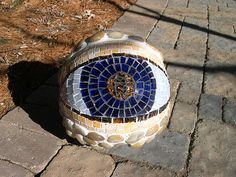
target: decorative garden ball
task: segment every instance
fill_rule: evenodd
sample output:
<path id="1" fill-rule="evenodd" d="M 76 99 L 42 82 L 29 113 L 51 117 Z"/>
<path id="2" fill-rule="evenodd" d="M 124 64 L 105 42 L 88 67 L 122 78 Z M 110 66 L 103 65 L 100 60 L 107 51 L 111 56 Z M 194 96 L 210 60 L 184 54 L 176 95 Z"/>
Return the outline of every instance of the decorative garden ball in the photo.
<path id="1" fill-rule="evenodd" d="M 63 118 L 63 124 L 68 135 L 76 139 L 82 144 L 91 146 L 95 148 L 110 148 L 117 145 L 126 144 L 132 147 L 141 147 L 143 144 L 148 143 L 167 126 L 169 112 L 170 86 L 166 71 L 163 63 L 163 59 L 159 51 L 145 42 L 142 38 L 113 31 L 102 31 L 80 43 L 75 52 L 71 54 L 66 64 L 61 68 L 59 76 L 60 92 L 59 104 L 60 112 Z"/>

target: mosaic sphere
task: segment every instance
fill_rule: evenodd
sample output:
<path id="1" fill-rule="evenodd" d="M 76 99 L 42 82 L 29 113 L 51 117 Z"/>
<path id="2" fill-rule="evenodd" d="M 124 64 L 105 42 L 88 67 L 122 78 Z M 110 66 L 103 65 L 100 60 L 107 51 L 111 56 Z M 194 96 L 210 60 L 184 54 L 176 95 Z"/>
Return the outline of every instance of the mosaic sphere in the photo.
<path id="1" fill-rule="evenodd" d="M 110 148 L 116 145 L 127 144 L 133 147 L 139 147 L 150 141 L 165 128 L 169 118 L 169 110 L 170 86 L 167 74 L 163 63 L 163 59 L 159 51 L 148 44 L 141 38 L 137 36 L 131 36 L 119 32 L 111 31 L 102 31 L 80 43 L 77 48 L 70 56 L 66 64 L 61 68 L 59 76 L 60 92 L 59 106 L 65 128 L 68 135 L 76 139 L 82 144 L 90 145 L 95 148 Z"/>

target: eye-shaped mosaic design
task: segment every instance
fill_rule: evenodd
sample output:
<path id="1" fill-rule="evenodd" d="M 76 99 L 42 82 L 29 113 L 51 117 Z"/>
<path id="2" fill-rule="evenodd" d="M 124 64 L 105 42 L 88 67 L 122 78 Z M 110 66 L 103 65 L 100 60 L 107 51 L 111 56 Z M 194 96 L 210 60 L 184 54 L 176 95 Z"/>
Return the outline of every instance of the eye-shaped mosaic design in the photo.
<path id="1" fill-rule="evenodd" d="M 158 134 L 167 126 L 171 110 L 172 105 L 170 101 L 170 86 L 163 61 L 163 58 L 159 50 L 146 43 L 141 37 L 130 35 L 114 31 L 107 30 L 101 31 L 87 39 L 80 42 L 77 49 L 71 54 L 66 63 L 60 70 L 59 77 L 60 92 L 59 103 L 59 111 L 63 118 L 63 124 L 68 135 L 78 140 L 81 144 L 88 145 L 94 148 L 110 148 L 116 145 L 122 145 L 126 144 L 132 147 L 141 147 L 144 143 L 152 141 L 156 134 Z"/>
<path id="2" fill-rule="evenodd" d="M 151 113 L 157 112 L 161 112 L 168 102 L 169 96 L 169 84 L 168 80 L 164 71 L 154 64 L 141 57 L 129 55 L 121 55 L 103 57 L 103 59 L 96 58 L 91 62 L 76 69 L 69 76 L 67 82 L 67 95 L 71 95 L 69 101 L 81 114 L 93 117 L 106 118 L 127 118 L 125 119 L 136 118 L 140 116 L 147 116 Z"/>

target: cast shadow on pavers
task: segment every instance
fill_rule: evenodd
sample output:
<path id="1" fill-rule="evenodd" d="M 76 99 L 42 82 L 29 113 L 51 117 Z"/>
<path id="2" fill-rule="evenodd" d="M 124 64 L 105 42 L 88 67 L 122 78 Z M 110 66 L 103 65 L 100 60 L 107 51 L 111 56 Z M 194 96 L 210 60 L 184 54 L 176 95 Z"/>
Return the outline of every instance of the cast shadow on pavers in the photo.
<path id="1" fill-rule="evenodd" d="M 26 61 L 22 61 L 9 67 L 8 72 L 8 76 L 9 82 L 8 87 L 11 92 L 12 97 L 14 102 L 16 106 L 20 106 L 28 115 L 31 120 L 38 125 L 44 130 L 61 139 L 67 139 L 68 142 L 73 141 L 65 135 L 65 130 L 61 123 L 62 119 L 59 113 L 58 108 L 58 93 L 59 95 L 58 87 L 54 86 L 42 86 L 48 78 L 57 72 L 58 70 L 57 68 L 49 64 L 44 64 L 40 62 L 36 61 L 30 62 Z M 26 101 L 31 97 L 34 99 L 31 103 Z M 28 128 L 34 128 L 32 122 L 32 126 L 27 124 Z M 42 104 L 38 103 L 38 99 L 39 100 L 47 104 Z M 44 92 L 40 92 L 42 87 L 44 88 Z M 53 93 L 49 92 L 53 90 Z M 52 103 L 55 105 L 50 105 Z"/>

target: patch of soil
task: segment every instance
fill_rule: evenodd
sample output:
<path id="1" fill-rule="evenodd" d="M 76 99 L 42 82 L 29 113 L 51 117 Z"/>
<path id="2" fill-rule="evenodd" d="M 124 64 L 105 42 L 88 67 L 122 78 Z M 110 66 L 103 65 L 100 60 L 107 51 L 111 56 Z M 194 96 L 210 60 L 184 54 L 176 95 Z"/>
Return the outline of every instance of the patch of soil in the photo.
<path id="1" fill-rule="evenodd" d="M 67 57 L 75 48 L 78 42 L 92 35 L 98 31 L 111 27 L 112 25 L 135 0 L 51 0 L 0 0 L 0 118 L 8 111 L 16 106 L 21 104 L 30 93 L 38 87 L 49 77 L 63 64 Z M 12 95 L 12 90 L 20 90 L 15 93 Z"/>

